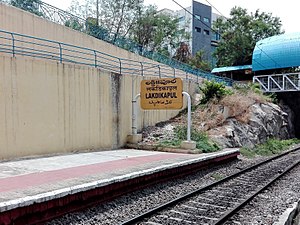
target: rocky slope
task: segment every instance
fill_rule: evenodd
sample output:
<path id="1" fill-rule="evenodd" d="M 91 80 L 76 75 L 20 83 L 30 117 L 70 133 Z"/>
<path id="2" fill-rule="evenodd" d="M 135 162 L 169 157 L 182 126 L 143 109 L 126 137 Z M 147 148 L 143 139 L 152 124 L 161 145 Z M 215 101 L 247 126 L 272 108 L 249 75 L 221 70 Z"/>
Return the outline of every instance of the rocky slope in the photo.
<path id="1" fill-rule="evenodd" d="M 233 117 L 232 118 L 228 117 L 222 125 L 209 130 L 208 132 L 210 137 L 220 144 L 223 147 L 240 147 L 245 146 L 250 147 L 254 147 L 254 145 L 265 142 L 268 138 L 287 139 L 292 138 L 291 131 L 291 127 L 289 127 L 288 114 L 282 110 L 279 106 L 271 103 L 256 103 L 249 107 L 249 118 L 247 122 L 239 121 L 237 118 Z"/>
<path id="2" fill-rule="evenodd" d="M 198 105 L 192 113 L 192 119 L 193 129 L 201 132 L 205 132 L 216 142 L 223 148 L 230 147 L 241 147 L 243 146 L 252 147 L 257 144 L 265 142 L 269 138 L 288 139 L 294 136 L 293 131 L 292 120 L 293 116 L 291 110 L 286 106 L 284 107 L 271 103 L 269 99 L 264 96 L 250 91 L 246 93 L 235 92 L 233 95 L 227 96 L 220 101 L 213 101 L 206 105 Z M 149 127 L 143 130 L 143 144 L 158 144 L 162 141 L 174 138 L 174 127 L 183 126 L 186 124 L 186 115 L 184 114 L 165 122 L 160 123 L 153 127 Z"/>

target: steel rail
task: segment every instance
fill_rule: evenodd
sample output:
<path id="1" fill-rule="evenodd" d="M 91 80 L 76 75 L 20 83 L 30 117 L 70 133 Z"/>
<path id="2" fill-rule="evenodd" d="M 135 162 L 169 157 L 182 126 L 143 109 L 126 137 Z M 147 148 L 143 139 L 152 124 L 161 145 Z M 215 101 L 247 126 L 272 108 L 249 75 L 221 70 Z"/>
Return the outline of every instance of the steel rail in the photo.
<path id="1" fill-rule="evenodd" d="M 277 176 L 270 181 L 264 186 L 258 190 L 244 201 L 231 210 L 227 211 L 220 219 L 213 224 L 214 225 L 220 225 L 224 223 L 225 222 L 236 213 L 243 207 L 247 204 L 254 198 L 263 191 L 269 187 L 276 181 L 286 174 L 298 165 L 300 164 L 300 160 L 290 166 L 285 170 Z"/>
<path id="2" fill-rule="evenodd" d="M 270 158 L 254 165 L 246 168 L 234 174 L 228 176 L 220 180 L 207 185 L 194 191 L 188 193 L 184 195 L 170 201 L 152 209 L 135 217 L 120 224 L 121 225 L 129 225 L 134 224 L 141 221 L 146 218 L 155 214 L 169 207 L 171 207 L 177 204 L 202 192 L 210 189 L 233 178 L 234 178 L 244 173 L 252 170 L 257 168 L 262 165 L 266 164 L 274 160 L 282 157 L 298 150 L 300 150 L 300 146 L 293 149 L 283 153 Z M 224 216 L 224 220 L 231 216 L 233 212 L 226 212 L 228 213 Z M 300 162 L 296 162 L 298 163 L 293 164 L 291 169 L 295 167 Z M 280 177 L 284 175 L 280 173 Z M 255 196 L 250 199 L 250 200 L 255 197 Z M 221 223 L 217 223 L 215 224 L 219 224 Z M 239 209 L 238 207 L 235 208 Z M 245 202 L 244 205 L 246 204 Z"/>

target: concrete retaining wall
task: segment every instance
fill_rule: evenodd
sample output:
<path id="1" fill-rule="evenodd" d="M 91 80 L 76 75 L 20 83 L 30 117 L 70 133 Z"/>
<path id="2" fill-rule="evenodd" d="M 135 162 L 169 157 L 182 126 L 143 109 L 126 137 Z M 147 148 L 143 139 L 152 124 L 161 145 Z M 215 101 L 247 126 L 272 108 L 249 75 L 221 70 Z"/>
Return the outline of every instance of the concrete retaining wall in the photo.
<path id="1" fill-rule="evenodd" d="M 123 146 L 126 142 L 127 135 L 131 133 L 131 117 L 132 109 L 131 104 L 132 96 L 139 92 L 141 76 L 121 75 L 86 66 L 75 65 L 70 63 L 64 64 L 49 61 L 23 57 L 19 55 L 12 59 L 10 54 L 5 54 L 0 53 L 0 102 L 1 106 L 0 113 L 0 159 L 4 159 L 32 155 L 47 154 L 94 149 L 113 149 Z M 46 20 L 25 11 L 0 3 L 0 29 L 66 43 L 97 50 L 117 57 L 145 62 L 158 63 L 82 33 Z M 166 120 L 176 115 L 179 110 L 177 111 L 139 111 L 138 126 L 139 131 L 144 126 L 153 125 L 158 122 Z M 193 93 L 196 85 L 185 81 L 184 90 Z M 186 74 L 182 71 L 176 70 L 177 75 L 181 73 L 184 78 Z"/>
<path id="2" fill-rule="evenodd" d="M 132 109 L 131 105 L 132 95 L 136 95 L 139 91 L 139 87 L 142 76 L 124 76 L 104 71 L 91 67 L 57 63 L 48 61 L 19 57 L 14 58 L 0 55 L 0 141 L 1 145 L 0 152 L 0 159 L 4 159 L 32 155 L 58 153 L 94 149 L 111 149 L 123 146 L 126 142 L 127 135 L 131 133 L 131 117 Z M 158 122 L 166 120 L 176 115 L 178 110 L 139 111 L 138 125 L 139 131 L 143 126 L 152 125 Z M 192 93 L 196 90 L 195 84 L 184 82 L 184 90 Z"/>

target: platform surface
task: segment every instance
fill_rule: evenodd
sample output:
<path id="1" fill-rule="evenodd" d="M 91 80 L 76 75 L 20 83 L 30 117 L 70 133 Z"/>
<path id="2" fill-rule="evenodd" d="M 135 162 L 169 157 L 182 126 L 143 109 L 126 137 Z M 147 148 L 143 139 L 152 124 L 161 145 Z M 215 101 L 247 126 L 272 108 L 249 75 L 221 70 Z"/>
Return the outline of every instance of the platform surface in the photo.
<path id="1" fill-rule="evenodd" d="M 20 160 L 14 161 L 0 162 L 0 212 L 23 206 L 29 205 L 35 202 L 41 202 L 64 196 L 93 188 L 128 179 L 149 174 L 163 170 L 219 157 L 237 153 L 239 149 L 228 149 L 213 153 L 193 154 L 172 153 L 126 149 L 121 150 L 104 151 L 85 153 L 80 153 L 56 156 Z"/>

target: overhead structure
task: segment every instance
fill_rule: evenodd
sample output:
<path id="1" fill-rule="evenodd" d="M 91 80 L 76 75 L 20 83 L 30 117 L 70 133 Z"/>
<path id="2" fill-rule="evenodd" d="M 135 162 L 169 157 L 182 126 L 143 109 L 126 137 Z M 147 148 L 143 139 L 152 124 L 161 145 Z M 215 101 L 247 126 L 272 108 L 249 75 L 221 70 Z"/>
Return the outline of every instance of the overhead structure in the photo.
<path id="1" fill-rule="evenodd" d="M 283 34 L 270 37 L 257 42 L 255 48 L 253 52 L 252 61 L 252 71 L 271 70 L 283 68 L 287 68 L 300 66 L 300 32 L 297 33 Z"/>
<path id="2" fill-rule="evenodd" d="M 296 91 L 300 91 L 300 73 L 291 73 L 287 74 L 276 74 L 268 75 L 254 76 L 253 79 L 253 83 L 258 83 L 260 86 L 262 91 L 265 92 L 283 92 Z"/>

